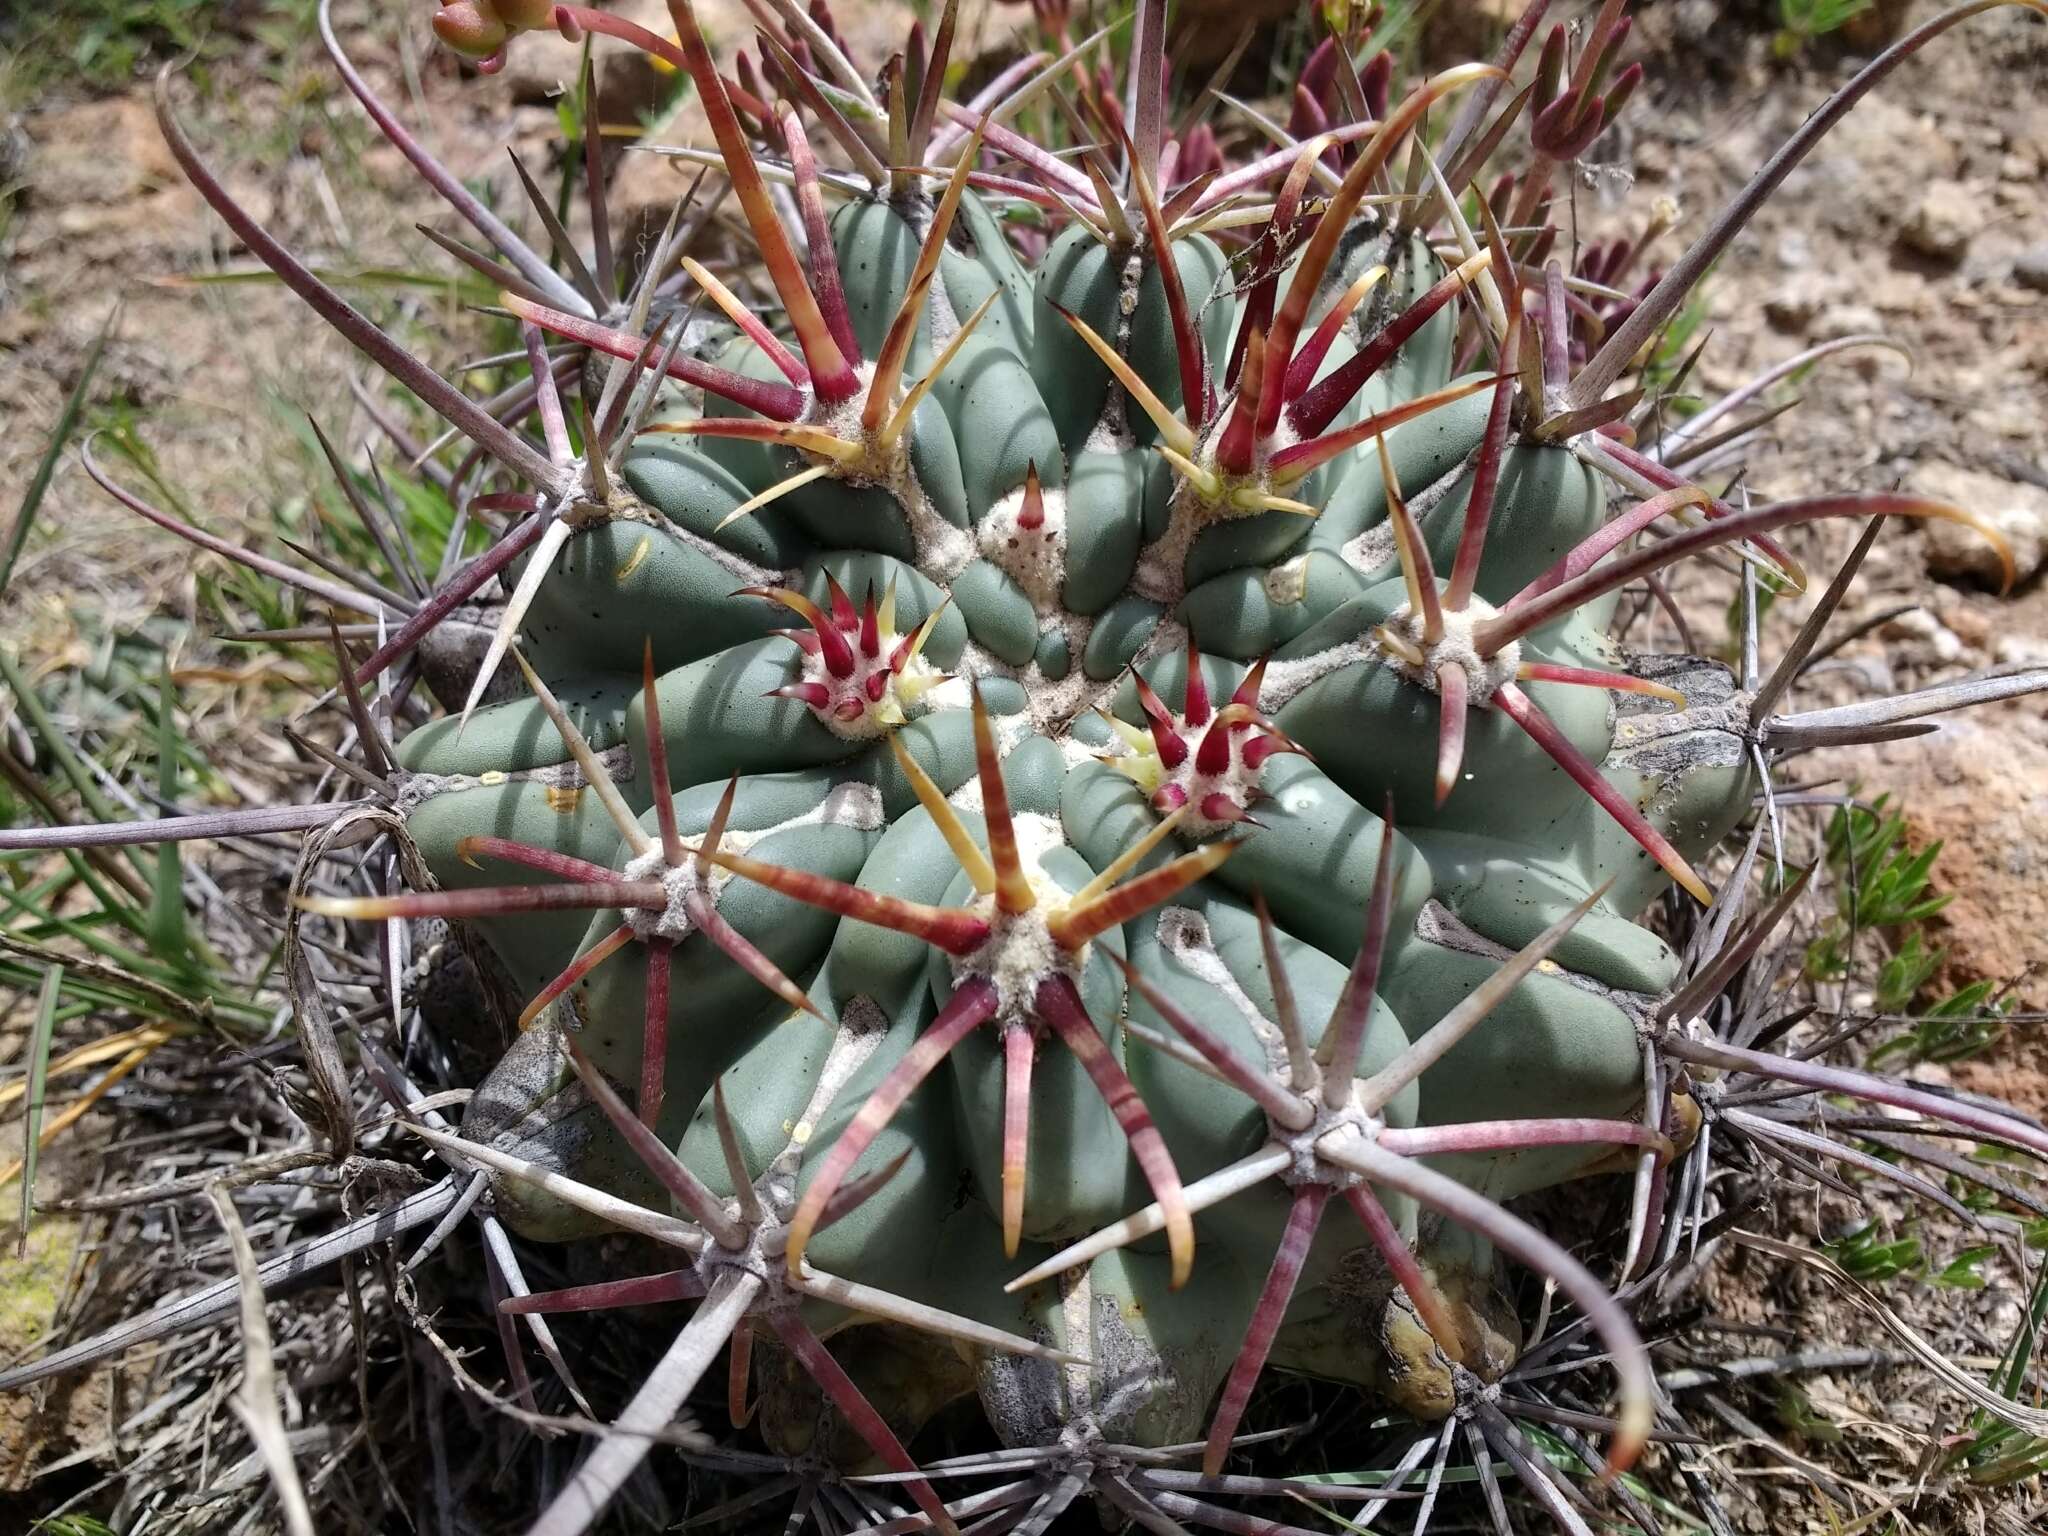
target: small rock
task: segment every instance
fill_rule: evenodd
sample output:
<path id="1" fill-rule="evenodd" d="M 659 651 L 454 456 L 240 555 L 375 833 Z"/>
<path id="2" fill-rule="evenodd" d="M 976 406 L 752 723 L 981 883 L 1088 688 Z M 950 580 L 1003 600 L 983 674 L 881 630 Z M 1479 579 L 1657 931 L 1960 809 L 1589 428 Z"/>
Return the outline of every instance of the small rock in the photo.
<path id="1" fill-rule="evenodd" d="M 1898 235 L 1905 248 L 1930 260 L 1950 264 L 1960 261 L 1983 224 L 1979 196 L 1961 183 L 1943 180 L 1928 185 Z"/>
<path id="2" fill-rule="evenodd" d="M 1975 650 L 1988 650 L 1994 641 L 1996 625 L 1986 608 L 1959 593 L 1943 593 L 1944 601 L 1939 601 L 1934 611 L 1941 624 L 1954 633 L 1966 644 Z"/>
<path id="3" fill-rule="evenodd" d="M 1910 609 L 1886 621 L 1879 632 L 1881 638 L 1892 643 L 1900 659 L 1925 664 L 1929 663 L 1946 664 L 1962 660 L 1968 649 L 1962 639 L 1925 609 Z"/>
<path id="4" fill-rule="evenodd" d="M 1870 654 L 1842 657 L 1831 657 L 1812 668 L 1814 677 L 1826 673 L 1839 674 L 1850 681 L 1863 696 L 1892 695 L 1900 690 L 1901 682 L 1888 657 L 1882 650 L 1873 650 Z"/>
<path id="5" fill-rule="evenodd" d="M 1802 335 L 1821 312 L 1833 292 L 1834 285 L 1826 275 L 1813 272 L 1796 272 L 1766 295 L 1763 301 L 1764 316 L 1778 331 Z"/>
<path id="6" fill-rule="evenodd" d="M 1809 334 L 1817 341 L 1832 341 L 1855 335 L 1884 334 L 1887 328 L 1882 315 L 1874 308 L 1866 304 L 1840 304 L 1828 307 L 1812 323 Z"/>
<path id="7" fill-rule="evenodd" d="M 1998 638 L 1992 649 L 1993 662 L 2001 666 L 2031 666 L 2048 665 L 2048 639 L 2024 634 L 2007 634 Z"/>
<path id="8" fill-rule="evenodd" d="M 1983 472 L 1935 462 L 1922 464 L 1912 477 L 1911 486 L 1917 492 L 1955 503 L 1991 524 L 2005 539 L 2014 563 L 2016 582 L 2025 582 L 2048 558 L 2048 492 Z M 1995 587 L 2003 581 L 2003 567 L 1993 546 L 1979 533 L 1963 525 L 1945 521 L 1927 523 L 1924 547 L 1927 570 L 1939 577 L 1972 577 Z"/>
<path id="9" fill-rule="evenodd" d="M 1923 316 L 1945 312 L 1951 296 L 1938 285 L 1930 283 L 1922 273 L 1885 269 L 1871 273 L 1857 284 L 1859 300 L 1887 316 Z"/>
<path id="10" fill-rule="evenodd" d="M 2015 259 L 2013 267 L 2013 280 L 2020 286 L 2034 292 L 2048 293 L 2048 245 L 2039 245 L 2024 252 Z"/>

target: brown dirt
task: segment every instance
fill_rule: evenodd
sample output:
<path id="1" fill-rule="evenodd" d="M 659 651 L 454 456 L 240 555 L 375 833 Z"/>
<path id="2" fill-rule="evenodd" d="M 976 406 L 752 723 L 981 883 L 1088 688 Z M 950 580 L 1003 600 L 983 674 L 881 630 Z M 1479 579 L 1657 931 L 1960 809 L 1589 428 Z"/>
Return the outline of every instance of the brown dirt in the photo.
<path id="1" fill-rule="evenodd" d="M 1813 344 L 1852 333 L 1877 332 L 1907 350 L 1912 362 L 1874 348 L 1833 356 L 1797 388 L 1804 401 L 1748 464 L 1747 484 L 1766 497 L 1899 486 L 1957 498 L 1982 516 L 2039 519 L 2048 505 L 2048 293 L 2020 271 L 2048 252 L 2048 34 L 2023 11 L 1981 16 L 1925 50 L 1858 105 L 1792 176 L 1714 273 L 1702 379 L 1711 391 L 1731 387 Z M 1949 958 L 1929 996 L 1982 977 L 2010 985 L 2019 1010 L 2039 1020 L 2048 996 L 2048 718 L 2037 697 L 1948 717 L 1940 735 L 1791 762 L 1780 781 L 1807 784 L 1836 776 L 1903 805 L 1916 843 L 1944 840 L 1935 886 L 1956 899 L 1931 928 Z M 1625 163 L 1637 179 L 1634 207 L 1660 192 L 1678 197 L 1693 229 L 1860 59 L 1818 44 L 1794 66 L 1772 64 L 1763 37 L 1726 27 L 1721 7 L 1682 2 L 1645 13 L 1646 47 L 1669 52 Z M 2038 568 L 2006 596 L 1939 555 L 1973 539 L 1896 528 L 1882 535 L 1836 625 L 1910 602 L 1919 609 L 1840 653 L 1847 667 L 1802 683 L 1790 706 L 1808 708 L 1949 679 L 1983 668 L 2048 662 L 2048 578 Z M 2038 1112 L 2047 1109 L 2038 1021 L 1967 1075 Z M 1794 539 L 1820 585 L 1854 534 L 1835 527 Z M 1789 595 L 1774 606 L 1764 633 L 1765 662 L 1811 609 Z M 1711 632 L 1722 633 L 1720 584 L 1713 586 Z M 1902 7 L 1917 22 L 1936 7 Z"/>

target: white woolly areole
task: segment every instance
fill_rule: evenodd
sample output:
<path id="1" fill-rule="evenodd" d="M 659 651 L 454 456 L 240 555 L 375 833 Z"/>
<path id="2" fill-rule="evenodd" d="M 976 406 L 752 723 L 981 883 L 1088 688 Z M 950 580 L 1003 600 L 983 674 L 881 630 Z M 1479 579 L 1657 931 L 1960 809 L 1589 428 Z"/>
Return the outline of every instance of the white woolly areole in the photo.
<path id="1" fill-rule="evenodd" d="M 1208 817 L 1201 807 L 1210 794 L 1222 794 L 1239 809 L 1250 810 L 1258 795 L 1264 764 L 1254 767 L 1245 761 L 1245 749 L 1260 733 L 1249 724 L 1227 732 L 1225 766 L 1210 774 L 1197 767 L 1200 745 L 1214 723 L 1193 729 L 1184 725 L 1182 717 L 1176 715 L 1176 726 L 1189 749 L 1185 760 L 1165 778 L 1164 783 L 1177 786 L 1185 796 L 1185 813 L 1179 827 L 1191 837 L 1205 838 L 1241 824 Z"/>
<path id="2" fill-rule="evenodd" d="M 1318 1093 L 1314 1098 L 1315 1118 L 1298 1133 L 1273 1125 L 1274 1136 L 1292 1157 L 1288 1169 L 1279 1176 L 1288 1186 L 1319 1185 L 1340 1193 L 1368 1182 L 1364 1175 L 1321 1155 L 1318 1143 L 1335 1133 L 1345 1132 L 1363 1142 L 1376 1143 L 1385 1122 L 1364 1112 L 1353 1097 L 1337 1110 L 1328 1109 Z"/>
<path id="3" fill-rule="evenodd" d="M 990 937 L 974 951 L 950 960 L 956 986 L 969 978 L 985 978 L 994 984 L 998 1002 L 996 1020 L 1001 1023 L 1028 1022 L 1034 1014 L 1037 987 L 1050 976 L 1063 973 L 1078 980 L 1091 945 L 1071 954 L 1053 941 L 1046 918 L 1068 904 L 1071 895 L 1043 871 L 1041 860 L 1050 849 L 1065 845 L 1062 831 L 1056 818 L 1029 813 L 1015 816 L 1013 825 L 1024 873 L 1036 904 L 1027 912 L 1012 915 L 997 910 L 993 896 L 978 897 L 971 908 L 990 925 Z"/>
<path id="4" fill-rule="evenodd" d="M 670 867 L 659 845 L 627 862 L 621 873 L 625 879 L 661 882 L 667 905 L 659 912 L 641 909 L 626 910 L 623 918 L 639 939 L 659 938 L 678 943 L 696 930 L 687 910 L 690 895 L 699 892 L 706 903 L 715 906 L 726 885 L 735 877 L 730 871 L 688 855 L 679 866 Z M 818 804 L 795 817 L 751 832 L 728 828 L 721 839 L 720 849 L 743 855 L 771 834 L 806 826 L 841 826 L 865 832 L 877 831 L 885 824 L 881 794 L 873 786 L 857 782 L 845 782 L 835 785 Z"/>
<path id="5" fill-rule="evenodd" d="M 875 364 L 866 360 L 854 371 L 862 387 L 845 400 L 828 405 L 812 396 L 799 422 L 822 429 L 847 442 L 863 446 L 862 459 L 833 467 L 833 477 L 850 485 L 883 489 L 897 501 L 909 522 L 917 569 L 944 586 L 976 557 L 974 537 L 941 516 L 918 478 L 907 449 L 914 419 L 887 452 L 863 427 L 861 416 Z M 888 414 L 893 414 L 898 402 L 891 402 Z"/>
<path id="6" fill-rule="evenodd" d="M 654 513 L 624 485 L 613 482 L 601 494 L 588 456 L 578 456 L 562 467 L 560 483 L 564 488 L 552 498 L 552 509 L 561 523 L 577 532 L 614 521 L 654 521 Z"/>
<path id="7" fill-rule="evenodd" d="M 1434 692 L 1438 689 L 1437 672 L 1446 665 L 1457 666 L 1467 675 L 1469 707 L 1485 707 L 1502 687 L 1514 681 L 1520 664 L 1519 642 L 1511 642 L 1490 656 L 1481 656 L 1473 635 L 1477 624 L 1496 615 L 1497 609 L 1475 594 L 1463 610 L 1442 612 L 1443 635 L 1433 644 L 1425 643 L 1423 617 L 1405 604 L 1390 614 L 1386 627 L 1409 640 L 1426 657 L 1425 667 L 1418 668 L 1392 648 L 1382 652 L 1385 663 L 1404 679 Z"/>
<path id="8" fill-rule="evenodd" d="M 993 897 L 978 898 L 973 909 L 990 924 L 990 936 L 978 949 L 951 961 L 956 987 L 970 979 L 985 979 L 993 983 L 997 996 L 996 1022 L 1000 1023 L 1029 1022 L 1034 1015 L 1036 992 L 1043 981 L 1056 973 L 1078 974 L 1076 961 L 1054 942 L 1045 921 L 1044 900 L 1027 913 L 1007 914 L 996 910 Z"/>
<path id="9" fill-rule="evenodd" d="M 1261 733 L 1250 722 L 1227 732 L 1225 765 L 1210 773 L 1198 768 L 1201 744 L 1215 725 L 1214 719 L 1200 727 L 1187 726 L 1185 716 L 1175 712 L 1171 717 L 1173 730 L 1187 750 L 1180 764 L 1168 771 L 1154 745 L 1136 749 L 1119 737 L 1108 752 L 1091 744 L 1067 740 L 1072 749 L 1062 753 L 1068 764 L 1103 758 L 1115 766 L 1131 765 L 1136 771 L 1130 775 L 1157 811 L 1182 810 L 1179 832 L 1201 840 L 1243 824 L 1237 820 L 1213 818 L 1202 810 L 1210 795 L 1221 794 L 1239 810 L 1249 810 L 1259 795 L 1264 763 L 1254 767 L 1245 760 L 1245 750 Z"/>
<path id="10" fill-rule="evenodd" d="M 727 871 L 714 869 L 700 870 L 700 861 L 687 857 L 680 865 L 670 866 L 659 845 L 627 862 L 623 872 L 627 880 L 658 881 L 663 887 L 666 905 L 658 912 L 640 908 L 626 909 L 623 919 L 640 940 L 660 939 L 678 943 L 696 929 L 687 908 L 691 895 L 700 895 L 705 902 L 715 904 L 716 896 L 710 879 L 714 873 L 722 883 L 731 878 Z"/>
<path id="11" fill-rule="evenodd" d="M 1015 580 L 1041 616 L 1058 610 L 1066 571 L 1066 492 L 1061 488 L 1041 487 L 1042 520 L 1038 528 L 1025 528 L 1020 521 L 1026 496 L 1021 486 L 996 502 L 975 529 L 981 554 Z"/>
<path id="12" fill-rule="evenodd" d="M 1241 490 L 1285 494 L 1272 484 L 1266 468 L 1273 455 L 1294 446 L 1302 439 L 1283 413 L 1270 438 L 1254 445 L 1254 463 L 1248 472 L 1237 476 L 1222 471 L 1214 453 L 1236 401 L 1235 393 L 1220 404 L 1193 456 L 1195 463 L 1218 483 L 1218 495 L 1212 496 L 1177 471 L 1170 499 L 1167 530 L 1141 552 L 1131 587 L 1138 595 L 1172 606 L 1186 593 L 1185 560 L 1194 540 L 1204 528 L 1219 523 L 1262 514 L 1260 510 L 1239 507 L 1233 498 Z M 1304 525 L 1314 519 L 1303 516 Z"/>

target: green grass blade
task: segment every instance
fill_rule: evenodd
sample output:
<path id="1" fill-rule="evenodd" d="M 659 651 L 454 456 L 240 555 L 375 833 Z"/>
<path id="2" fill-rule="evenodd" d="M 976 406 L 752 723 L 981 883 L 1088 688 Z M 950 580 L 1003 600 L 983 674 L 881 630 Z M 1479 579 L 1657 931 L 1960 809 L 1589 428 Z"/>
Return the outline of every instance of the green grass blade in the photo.
<path id="1" fill-rule="evenodd" d="M 2048 1323 L 2048 1265 L 2043 1265 L 2037 1272 L 2028 1303 L 2017 1325 L 2014 1337 L 1994 1381 L 1997 1390 L 2008 1399 L 2018 1400 L 2045 1323 Z"/>
<path id="2" fill-rule="evenodd" d="M 0 936 L 0 984 L 25 991 L 38 985 L 45 964 L 65 965 L 60 1021 L 82 1011 L 153 1012 L 176 1022 L 182 1028 L 204 1028 L 226 1034 L 235 1030 L 268 1031 L 276 1009 L 238 998 L 220 987 L 199 1004 L 163 986 L 123 973 L 117 965 L 85 958 L 57 956 L 48 947 L 8 935 Z"/>
<path id="3" fill-rule="evenodd" d="M 14 693 L 19 714 L 42 748 L 68 778 L 90 815 L 103 824 L 127 820 L 127 815 L 107 799 L 67 738 L 57 726 L 11 650 L 0 645 L 0 678 Z M 151 872 L 144 857 L 132 848 L 128 855 L 146 881 Z"/>
<path id="4" fill-rule="evenodd" d="M 121 318 L 121 307 L 117 305 L 91 346 L 77 380 L 67 398 L 55 428 L 25 492 L 0 557 L 0 597 L 4 595 L 62 453 L 77 424 L 106 345 Z"/>
<path id="5" fill-rule="evenodd" d="M 149 942 L 157 958 L 169 964 L 182 964 L 189 952 L 186 912 L 183 895 L 181 844 L 174 839 L 158 844 L 149 923 Z M 177 741 L 174 720 L 174 695 L 170 659 L 167 650 L 162 659 L 158 720 L 159 794 L 164 805 L 175 805 L 178 800 L 179 775 Z"/>
<path id="6" fill-rule="evenodd" d="M 29 1051 L 29 1075 L 26 1094 L 26 1138 L 21 1185 L 20 1215 L 16 1257 L 25 1256 L 36 1179 L 49 1054 L 55 1025 L 63 968 L 56 964 L 45 966 Z"/>
<path id="7" fill-rule="evenodd" d="M 75 919 L 59 913 L 47 906 L 30 904 L 4 885 L 0 885 L 0 904 L 27 919 L 30 925 L 67 936 L 116 965 L 138 970 L 150 965 L 149 957 L 140 951 L 117 944 L 100 934 L 101 918 L 88 915 Z M 28 932 L 28 927 L 9 930 L 8 937 L 20 937 Z M 148 941 L 146 933 L 137 936 Z M 112 914 L 102 914 L 110 921 Z"/>

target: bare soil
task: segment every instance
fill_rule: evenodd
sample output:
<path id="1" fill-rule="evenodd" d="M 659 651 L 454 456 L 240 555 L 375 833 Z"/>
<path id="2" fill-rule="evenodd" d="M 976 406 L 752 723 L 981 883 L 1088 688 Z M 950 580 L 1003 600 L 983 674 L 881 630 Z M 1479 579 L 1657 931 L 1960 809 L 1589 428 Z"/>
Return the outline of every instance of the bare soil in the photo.
<path id="1" fill-rule="evenodd" d="M 1765 497 L 1898 487 L 1953 497 L 1997 522 L 2018 508 L 2038 531 L 2048 517 L 2048 296 L 2034 267 L 2048 252 L 2048 34 L 2021 11 L 1983 16 L 1925 50 L 1861 102 L 1791 177 L 1713 274 L 1702 378 L 1711 395 L 1824 340 L 1876 333 L 1905 355 L 1873 347 L 1835 355 L 1796 387 L 1802 403 L 1745 459 L 1747 485 Z M 1791 767 L 1792 782 L 1851 775 L 1866 797 L 1888 792 L 1905 810 L 1916 841 L 1945 840 L 1935 878 L 1956 900 L 1934 925 L 1950 952 L 1945 981 L 2012 981 L 2022 1010 L 2048 1010 L 2048 716 L 2033 698 L 1953 717 L 1941 734 Z M 1726 26 L 1726 7 L 1681 2 L 1644 13 L 1658 83 L 1619 168 L 1635 177 L 1636 205 L 1662 192 L 1678 199 L 1694 229 L 1861 59 L 1823 41 L 1790 66 L 1772 61 L 1766 35 Z M 1977 669 L 2048 661 L 2048 590 L 2035 533 L 2032 569 L 2008 595 L 1940 557 L 1956 540 L 1901 527 L 1880 537 L 1837 627 L 1909 604 L 1915 608 L 1839 654 L 1850 664 L 1793 701 L 1809 707 L 1949 679 Z M 1801 536 L 1798 550 L 1823 577 L 1855 535 L 1837 526 Z M 1790 595 L 1773 606 L 1764 636 L 1766 659 L 1811 609 Z"/>

